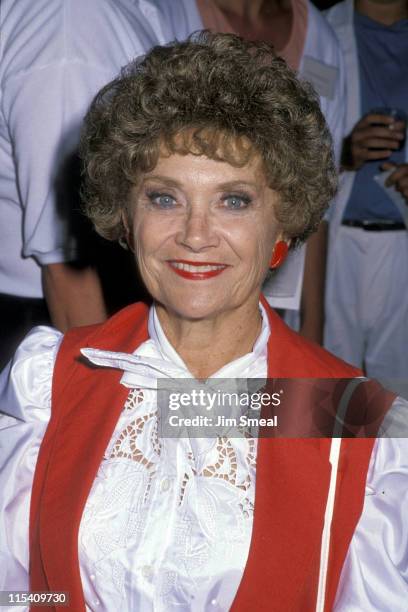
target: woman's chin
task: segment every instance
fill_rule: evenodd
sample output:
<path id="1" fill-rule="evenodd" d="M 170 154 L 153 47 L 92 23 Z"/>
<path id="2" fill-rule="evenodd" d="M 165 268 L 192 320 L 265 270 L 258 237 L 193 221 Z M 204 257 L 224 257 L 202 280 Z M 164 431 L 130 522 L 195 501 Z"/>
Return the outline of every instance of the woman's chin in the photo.
<path id="1" fill-rule="evenodd" d="M 175 317 L 191 321 L 208 320 L 213 319 L 220 315 L 232 310 L 231 306 L 219 301 L 211 301 L 207 299 L 199 299 L 190 297 L 180 300 L 158 300 L 162 308 L 170 315 L 177 316 Z"/>

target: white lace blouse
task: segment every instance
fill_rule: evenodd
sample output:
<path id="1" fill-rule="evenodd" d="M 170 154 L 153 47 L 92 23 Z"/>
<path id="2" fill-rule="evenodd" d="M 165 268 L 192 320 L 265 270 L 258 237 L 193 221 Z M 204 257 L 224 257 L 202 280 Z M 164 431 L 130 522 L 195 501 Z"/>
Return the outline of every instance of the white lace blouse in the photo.
<path id="1" fill-rule="evenodd" d="M 192 375 L 166 339 L 153 309 L 149 317 L 149 339 L 136 350 L 134 356 L 86 350 L 86 357 L 102 367 L 121 367 L 125 370 L 121 382 L 130 388 L 128 397 L 95 479 L 83 513 L 79 535 L 80 568 L 87 609 L 94 611 L 195 611 L 228 610 L 236 594 L 248 556 L 252 528 L 256 467 L 256 440 L 251 438 L 181 439 L 159 438 L 157 434 L 157 410 L 154 383 L 156 376 Z M 12 367 L 3 373 L 0 388 L 0 410 L 5 413 L 0 419 L 1 461 L 0 470 L 0 590 L 28 589 L 28 522 L 31 487 L 39 447 L 49 419 L 52 370 L 61 337 L 54 329 L 38 328 L 27 337 L 18 350 Z M 403 438 L 378 441 L 370 465 L 363 515 L 353 538 L 341 581 L 335 612 L 380 611 L 408 611 L 408 528 L 405 517 L 408 506 L 408 446 Z M 263 328 L 252 352 L 227 365 L 213 376 L 219 377 L 266 377 L 269 323 L 263 311 Z M 155 370 L 140 366 L 140 361 L 154 364 Z"/>
<path id="2" fill-rule="evenodd" d="M 155 387 L 156 375 L 188 377 L 192 376 L 163 333 L 153 308 L 149 318 L 149 340 L 140 346 L 135 354 L 146 362 L 153 362 L 158 369 L 150 384 L 145 366 L 141 371 L 138 361 L 129 364 L 121 382 L 130 387 L 130 393 L 105 454 L 85 507 L 80 528 L 79 549 L 81 573 L 87 604 L 91 609 L 116 610 L 155 610 L 162 612 L 196 610 L 226 610 L 230 607 L 239 585 L 248 554 L 252 527 L 255 479 L 256 443 L 255 438 L 159 438 Z M 213 377 L 266 377 L 269 324 L 265 314 L 262 330 L 252 352 L 223 367 Z M 100 351 L 85 350 L 84 354 L 95 363 L 109 367 L 113 365 L 111 354 Z"/>

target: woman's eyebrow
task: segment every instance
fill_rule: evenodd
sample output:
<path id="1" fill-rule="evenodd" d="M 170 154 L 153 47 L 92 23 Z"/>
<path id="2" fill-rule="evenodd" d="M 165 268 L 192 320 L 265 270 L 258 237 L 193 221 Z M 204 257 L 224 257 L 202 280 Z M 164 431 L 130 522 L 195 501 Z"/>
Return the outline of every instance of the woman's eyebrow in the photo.
<path id="1" fill-rule="evenodd" d="M 216 189 L 224 191 L 236 189 L 241 188 L 250 188 L 258 193 L 260 189 L 259 183 L 250 180 L 240 179 L 229 181 L 216 184 Z M 143 183 L 150 181 L 159 181 L 164 184 L 170 187 L 183 188 L 183 182 L 178 181 L 178 180 L 168 176 L 157 174 L 145 175 Z"/>
<path id="2" fill-rule="evenodd" d="M 242 188 L 250 188 L 259 193 L 260 188 L 257 182 L 242 180 L 240 180 L 228 181 L 217 185 L 217 187 L 225 191 L 233 189 Z"/>
<path id="3" fill-rule="evenodd" d="M 175 179 L 174 178 L 161 175 L 153 174 L 155 175 L 146 175 L 143 179 L 143 183 L 144 183 L 151 180 L 154 181 L 159 181 L 169 186 L 176 187 L 182 187 L 182 183 L 181 183 Z"/>

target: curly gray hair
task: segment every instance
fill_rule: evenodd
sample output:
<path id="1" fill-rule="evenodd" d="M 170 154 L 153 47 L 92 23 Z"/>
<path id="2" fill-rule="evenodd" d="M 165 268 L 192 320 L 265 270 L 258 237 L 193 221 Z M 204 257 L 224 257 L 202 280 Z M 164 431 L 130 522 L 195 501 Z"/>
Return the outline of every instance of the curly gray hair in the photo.
<path id="1" fill-rule="evenodd" d="M 336 174 L 332 152 L 332 141 L 315 93 L 307 83 L 300 82 L 282 59 L 277 58 L 270 44 L 259 42 L 248 42 L 233 34 L 215 34 L 205 31 L 191 36 L 187 41 L 154 47 L 147 55 L 129 64 L 120 75 L 97 94 L 86 117 L 80 147 L 85 176 L 83 194 L 85 212 L 101 235 L 109 239 L 120 239 L 124 234 L 122 211 L 127 210 L 130 191 L 143 173 L 153 169 L 157 162 L 160 146 L 165 146 L 169 152 L 192 153 L 226 161 L 234 165 L 244 165 L 254 153 L 261 155 L 268 183 L 280 196 L 275 213 L 285 235 L 295 245 L 306 239 L 317 227 L 336 189 Z"/>

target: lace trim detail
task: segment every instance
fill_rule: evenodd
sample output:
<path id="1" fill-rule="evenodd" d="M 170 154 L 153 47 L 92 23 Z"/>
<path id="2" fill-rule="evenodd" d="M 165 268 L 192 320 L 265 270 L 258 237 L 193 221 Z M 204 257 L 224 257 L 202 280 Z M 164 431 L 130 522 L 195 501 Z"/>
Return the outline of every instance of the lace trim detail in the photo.
<path id="1" fill-rule="evenodd" d="M 126 402 L 124 408 L 125 411 L 129 411 L 133 410 L 140 404 L 144 401 L 145 397 L 143 390 L 139 388 L 135 388 L 130 391 Z"/>
<path id="2" fill-rule="evenodd" d="M 146 415 L 139 417 L 134 420 L 124 429 L 115 443 L 108 458 L 110 459 L 119 458 L 124 458 L 133 460 L 144 465 L 149 470 L 154 464 L 145 456 L 143 452 L 138 446 L 138 437 L 143 434 L 146 423 L 157 415 L 157 412 L 151 412 Z M 156 428 L 156 437 L 157 435 L 157 426 Z"/>
<path id="3" fill-rule="evenodd" d="M 193 477 L 213 478 L 224 481 L 242 491 L 250 493 L 251 481 L 250 471 L 256 467 L 256 441 L 244 430 L 247 447 L 245 452 L 244 463 L 245 467 L 244 474 L 240 475 L 239 464 L 236 450 L 231 439 L 227 437 L 218 437 L 214 445 L 204 457 L 206 463 L 198 467 L 199 463 L 191 450 L 187 452 L 187 461 L 191 471 L 185 471 L 180 487 L 178 506 L 182 505 L 189 482 Z M 119 435 L 105 458 L 111 460 L 131 460 L 144 466 L 149 475 L 149 479 L 144 498 L 147 502 L 151 487 L 152 481 L 156 472 L 155 466 L 162 453 L 162 443 L 158 436 L 158 410 L 152 410 L 148 413 L 136 417 L 122 429 Z M 138 388 L 130 390 L 123 409 L 123 415 L 142 407 L 147 395 L 142 390 Z M 248 518 L 252 515 L 254 505 L 248 495 L 241 499 L 239 506 L 244 517 Z M 143 449 L 149 449 L 148 456 Z"/>
<path id="4" fill-rule="evenodd" d="M 243 478 L 239 480 L 237 454 L 230 439 L 226 437 L 218 437 L 215 449 L 217 456 L 215 461 L 198 470 L 196 467 L 196 462 L 193 453 L 189 452 L 187 458 L 191 468 L 191 475 L 200 477 L 221 479 L 236 487 L 246 492 L 250 490 L 251 480 L 249 469 L 256 466 L 256 444 L 254 439 L 249 437 L 247 441 L 248 448 L 245 459 L 248 470 Z M 254 504 L 248 497 L 244 497 L 240 504 L 243 515 L 247 518 L 253 513 Z M 191 476 L 186 472 L 183 477 L 181 485 L 178 506 L 182 504 L 185 494 L 187 486 Z"/>
<path id="5" fill-rule="evenodd" d="M 138 441 L 145 435 L 145 429 L 152 419 L 154 419 L 153 427 L 149 433 L 149 439 L 151 447 L 156 455 L 160 457 L 161 451 L 161 443 L 158 437 L 158 427 L 157 410 L 153 410 L 148 413 L 137 417 L 124 428 L 115 442 L 109 454 L 106 459 L 126 458 L 142 464 L 149 470 L 153 467 L 154 463 L 148 459 L 142 450 L 138 445 Z M 144 391 L 139 388 L 130 390 L 123 409 L 124 412 L 133 411 L 143 404 L 145 397 Z"/>

